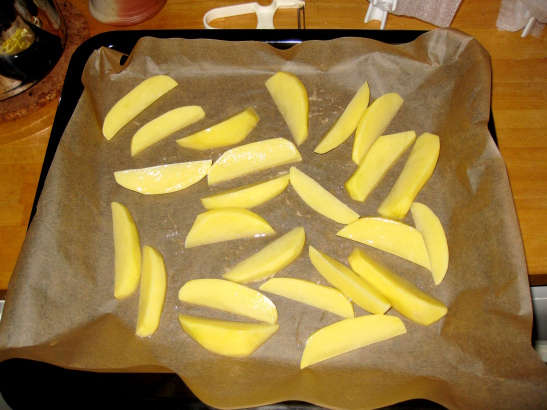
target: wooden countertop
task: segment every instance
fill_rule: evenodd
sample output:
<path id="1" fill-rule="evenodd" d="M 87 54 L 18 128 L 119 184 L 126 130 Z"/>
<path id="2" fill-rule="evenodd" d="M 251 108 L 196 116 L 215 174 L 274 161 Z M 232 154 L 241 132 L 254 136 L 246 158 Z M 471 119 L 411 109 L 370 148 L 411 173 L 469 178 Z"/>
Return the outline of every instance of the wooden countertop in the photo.
<path id="1" fill-rule="evenodd" d="M 507 167 L 524 243 L 530 281 L 532 285 L 547 285 L 547 40 L 545 31 L 539 39 L 531 36 L 522 39 L 519 33 L 497 31 L 496 22 L 500 0 L 464 0 L 451 26 L 475 37 L 488 51 L 492 57 L 493 77 L 492 106 L 500 150 Z M 0 290 L 6 290 L 24 240 L 36 189 L 57 105 L 55 101 L 37 111 L 20 118 L 0 124 L 0 244 Z M 71 0 L 72 5 L 80 11 L 88 22 L 91 36 L 107 31 L 123 29 L 201 29 L 204 14 L 212 8 L 245 2 L 240 0 L 193 1 L 169 0 L 164 8 L 150 20 L 130 27 L 113 27 L 98 22 L 89 13 L 86 0 Z M 306 5 L 306 28 L 311 29 L 379 29 L 379 22 L 363 23 L 368 3 L 364 0 L 307 0 Z M 385 29 L 417 29 L 428 30 L 436 27 L 415 19 L 390 15 Z M 255 28 L 256 18 L 251 16 L 218 20 L 214 26 L 230 28 Z M 279 10 L 274 21 L 277 28 L 296 28 L 296 10 Z M 261 5 L 268 5 L 270 1 L 258 0 Z M 0 104 L 11 104 L 8 99 Z"/>

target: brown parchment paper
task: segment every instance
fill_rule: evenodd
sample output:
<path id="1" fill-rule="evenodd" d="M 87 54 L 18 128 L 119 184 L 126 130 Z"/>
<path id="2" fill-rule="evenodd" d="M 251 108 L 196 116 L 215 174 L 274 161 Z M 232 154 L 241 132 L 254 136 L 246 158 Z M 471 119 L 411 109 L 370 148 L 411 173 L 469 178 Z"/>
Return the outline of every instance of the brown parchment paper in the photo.
<path id="1" fill-rule="evenodd" d="M 532 309 L 523 249 L 505 166 L 487 128 L 490 105 L 491 70 L 489 56 L 476 40 L 456 30 L 441 29 L 428 32 L 410 44 L 394 46 L 359 38 L 306 42 L 283 52 L 260 42 L 142 38 L 124 67 L 118 66 L 120 54 L 104 48 L 91 55 L 83 74 L 85 89 L 60 143 L 9 288 L 0 330 L 0 358 L 19 357 L 43 361 L 69 368 L 102 371 L 175 371 L 201 400 L 214 407 L 237 408 L 289 400 L 301 400 L 332 408 L 376 408 L 414 398 L 426 398 L 450 408 L 547 408 L 547 377 L 546 368 L 531 346 Z M 447 233 L 451 261 L 445 281 L 436 287 L 428 270 L 374 249 L 365 249 L 373 256 L 448 305 L 448 316 L 427 328 L 403 319 L 408 334 L 337 357 L 302 370 L 298 367 L 307 337 L 318 329 L 341 319 L 332 314 L 269 294 L 279 313 L 280 331 L 247 359 L 219 357 L 201 348 L 182 331 L 176 317 L 180 312 L 235 319 L 227 314 L 183 304 L 176 299 L 181 285 L 193 278 L 217 278 L 231 266 L 266 245 L 272 238 L 239 240 L 185 250 L 183 242 L 197 214 L 204 211 L 198 198 L 216 191 L 272 177 L 290 169 L 288 165 L 210 187 L 205 180 L 180 192 L 148 197 L 125 189 L 115 183 L 113 171 L 192 160 L 217 159 L 225 149 L 198 151 L 179 148 L 175 140 L 252 105 L 261 119 L 245 142 L 291 136 L 263 83 L 278 70 L 291 71 L 302 80 L 310 96 L 310 137 L 299 149 L 304 160 L 296 165 L 363 216 L 377 215 L 377 209 L 401 170 L 409 153 L 402 157 L 366 203 L 353 202 L 342 186 L 356 168 L 351 161 L 352 138 L 326 155 L 313 154 L 313 149 L 365 80 L 369 82 L 372 100 L 387 92 L 398 92 L 406 101 L 385 133 L 414 129 L 418 135 L 425 131 L 440 135 L 441 149 L 436 171 L 417 199 L 431 207 L 438 214 Z M 151 338 L 134 336 L 139 292 L 120 302 L 113 298 L 114 261 L 110 202 L 119 201 L 130 209 L 138 227 L 142 245 L 151 245 L 163 253 L 168 273 L 167 299 L 159 328 Z M 300 257 L 277 276 L 302 278 L 325 283 L 308 259 L 309 244 L 343 262 L 354 247 L 368 248 L 335 235 L 342 226 L 308 209 L 290 186 L 278 198 L 253 209 L 273 226 L 279 236 L 298 226 L 304 226 L 308 241 Z M 180 84 L 146 110 L 108 142 L 101 134 L 102 120 L 116 101 L 142 80 L 156 74 L 168 74 Z M 139 127 L 167 110 L 184 105 L 202 105 L 207 117 L 133 158 L 130 154 L 130 139 Z M 356 307 L 356 315 L 368 314 Z"/>

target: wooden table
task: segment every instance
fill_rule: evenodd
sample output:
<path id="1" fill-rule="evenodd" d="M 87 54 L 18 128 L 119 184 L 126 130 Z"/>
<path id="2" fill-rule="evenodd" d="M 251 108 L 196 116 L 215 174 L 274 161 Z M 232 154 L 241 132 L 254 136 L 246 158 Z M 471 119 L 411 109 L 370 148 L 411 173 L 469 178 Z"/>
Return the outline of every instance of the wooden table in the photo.
<path id="1" fill-rule="evenodd" d="M 476 38 L 488 51 L 492 57 L 493 77 L 493 111 L 500 151 L 506 163 L 522 233 L 531 285 L 547 285 L 547 37 L 544 31 L 540 39 L 530 36 L 521 39 L 520 33 L 500 32 L 495 28 L 500 0 L 464 0 L 452 24 L 453 28 L 459 29 Z M 24 239 L 44 156 L 58 102 L 52 102 L 41 109 L 18 119 L 0 123 L 0 291 L 6 290 Z M 305 11 L 307 29 L 379 29 L 379 22 L 363 23 L 368 3 L 364 0 L 307 0 Z M 133 29 L 201 29 L 203 15 L 211 8 L 245 2 L 240 0 L 195 1 L 169 0 L 166 5 L 153 19 L 128 28 Z M 94 19 L 88 11 L 87 0 L 71 0 L 72 4 L 85 16 L 92 36 L 107 31 L 124 29 L 103 24 Z M 390 15 L 386 29 L 435 29 L 432 25 L 414 19 Z M 257 18 L 250 16 L 215 21 L 215 26 L 229 28 L 255 28 Z M 279 10 L 274 21 L 277 28 L 296 28 L 296 12 L 292 10 Z M 268 0 L 258 0 L 261 5 L 270 4 Z M 8 99 L 0 104 L 10 104 Z"/>

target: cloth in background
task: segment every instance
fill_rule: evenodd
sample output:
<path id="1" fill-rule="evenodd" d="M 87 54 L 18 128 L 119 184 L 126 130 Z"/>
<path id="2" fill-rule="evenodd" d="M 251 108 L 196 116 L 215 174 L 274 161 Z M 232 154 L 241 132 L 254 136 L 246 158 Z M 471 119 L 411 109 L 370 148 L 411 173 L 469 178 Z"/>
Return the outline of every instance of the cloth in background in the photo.
<path id="1" fill-rule="evenodd" d="M 393 14 L 418 18 L 420 20 L 425 21 L 440 27 L 449 27 L 462 0 L 399 0 L 395 11 L 391 11 L 392 7 L 391 3 L 379 0 L 376 7 Z"/>
<path id="2" fill-rule="evenodd" d="M 530 32 L 531 35 L 539 38 L 547 22 L 547 0 L 502 0 L 500 10 L 496 24 L 498 30 L 511 31 L 518 31 L 524 28 L 533 16 L 536 20 Z"/>

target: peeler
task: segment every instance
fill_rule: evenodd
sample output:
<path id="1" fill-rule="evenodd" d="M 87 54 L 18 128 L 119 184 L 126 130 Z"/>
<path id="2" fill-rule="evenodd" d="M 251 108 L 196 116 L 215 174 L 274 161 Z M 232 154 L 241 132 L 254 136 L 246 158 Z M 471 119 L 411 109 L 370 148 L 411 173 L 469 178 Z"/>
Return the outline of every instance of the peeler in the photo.
<path id="1" fill-rule="evenodd" d="M 215 29 L 208 24 L 216 19 L 247 14 L 255 13 L 257 17 L 257 29 L 275 29 L 273 19 L 276 12 L 279 8 L 297 8 L 297 14 L 298 29 L 305 28 L 305 1 L 301 0 L 273 0 L 269 6 L 262 6 L 256 2 L 235 5 L 210 9 L 204 16 L 203 21 L 205 29 Z"/>

